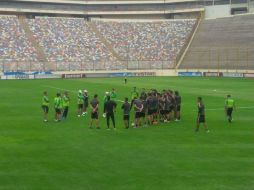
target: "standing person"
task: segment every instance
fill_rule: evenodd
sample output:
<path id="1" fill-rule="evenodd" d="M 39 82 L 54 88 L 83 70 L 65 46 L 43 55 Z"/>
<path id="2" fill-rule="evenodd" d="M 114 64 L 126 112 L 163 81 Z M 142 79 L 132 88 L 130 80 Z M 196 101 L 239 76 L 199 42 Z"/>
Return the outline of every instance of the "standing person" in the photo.
<path id="1" fill-rule="evenodd" d="M 130 112 L 130 102 L 129 104 L 128 99 L 126 96 L 125 101 L 122 106 L 121 108 L 123 109 L 123 118 L 126 130 L 127 129 L 129 128 Z"/>
<path id="2" fill-rule="evenodd" d="M 98 96 L 99 95 L 95 94 L 93 100 L 90 102 L 90 106 L 92 110 L 91 115 L 90 127 L 91 129 L 94 122 L 95 122 L 97 130 L 98 128 L 99 130 L 99 122 L 98 118 L 99 114 L 99 105 Z"/>
<path id="3" fill-rule="evenodd" d="M 174 92 L 172 90 L 168 90 L 171 102 L 171 116 L 172 120 L 175 120 L 176 118 L 176 101 Z"/>
<path id="4" fill-rule="evenodd" d="M 106 114 L 107 129 L 109 130 L 110 123 L 109 122 L 110 118 L 111 118 L 113 125 L 114 129 L 116 129 L 115 126 L 115 120 L 114 113 L 116 109 L 117 104 L 116 103 L 116 102 L 110 99 L 110 95 L 109 97 L 108 95 L 107 100 L 104 104 L 104 114 Z"/>
<path id="5" fill-rule="evenodd" d="M 84 100 L 83 105 L 83 111 L 82 116 L 85 116 L 87 114 L 88 102 L 89 96 L 88 95 L 88 91 L 86 90 L 84 90 L 83 97 L 83 102 Z"/>
<path id="6" fill-rule="evenodd" d="M 61 121 L 61 94 L 59 93 L 57 93 L 55 98 L 54 99 L 55 116 L 55 121 L 57 122 Z"/>
<path id="7" fill-rule="evenodd" d="M 181 112 L 181 97 L 178 91 L 175 91 L 175 117 L 176 115 L 175 121 L 180 121 L 181 117 L 180 110 Z"/>
<path id="8" fill-rule="evenodd" d="M 233 111 L 235 108 L 235 102 L 233 98 L 232 99 L 231 95 L 227 95 L 227 98 L 225 102 L 225 111 L 229 122 L 231 123 L 232 121 L 232 115 Z"/>
<path id="9" fill-rule="evenodd" d="M 201 97 L 198 97 L 197 100 L 198 110 L 198 114 L 197 123 L 196 132 L 200 131 L 199 130 L 200 123 L 203 123 L 206 131 L 208 133 L 210 132 L 206 123 L 205 116 L 205 106 L 203 102 Z"/>
<path id="10" fill-rule="evenodd" d="M 161 122 L 167 122 L 166 113 L 165 108 L 166 110 L 166 100 L 164 96 L 164 94 L 159 94 L 158 97 L 158 102 L 159 114 L 160 118 L 159 116 Z"/>
<path id="11" fill-rule="evenodd" d="M 164 117 L 163 119 L 164 111 L 163 113 L 164 108 L 164 104 L 163 99 L 161 95 L 162 94 L 157 94 L 158 104 L 158 121 L 163 122 L 164 122 Z"/>
<path id="12" fill-rule="evenodd" d="M 111 95 L 110 94 L 109 92 L 105 92 L 104 99 L 103 97 L 104 104 L 107 100 L 107 97 Z"/>
<path id="13" fill-rule="evenodd" d="M 147 127 L 147 121 L 146 117 L 147 109 L 147 104 L 146 100 L 147 96 L 143 94 L 144 95 L 141 95 L 140 99 L 142 103 L 143 108 L 141 112 L 141 120 L 143 127 Z"/>
<path id="14" fill-rule="evenodd" d="M 59 100 L 60 102 L 60 107 L 61 117 L 62 115 L 64 110 L 62 109 L 64 109 L 63 104 L 63 96 L 61 92 L 60 94 Z"/>
<path id="15" fill-rule="evenodd" d="M 153 92 L 152 97 L 152 109 L 153 119 L 152 123 L 154 124 L 158 124 L 157 120 L 158 118 L 158 100 L 157 93 L 155 92 Z"/>
<path id="16" fill-rule="evenodd" d="M 63 99 L 63 110 L 62 119 L 66 119 L 68 114 L 69 109 L 70 99 L 67 91 L 65 91 L 64 95 L 62 99 Z"/>
<path id="17" fill-rule="evenodd" d="M 133 105 L 133 104 L 135 96 L 136 98 L 139 97 L 139 94 L 136 87 L 133 87 L 133 91 L 131 93 L 131 100 L 132 98 L 131 103 L 131 110 Z"/>
<path id="18" fill-rule="evenodd" d="M 166 122 L 170 122 L 171 118 L 171 109 L 172 105 L 171 100 L 168 93 L 167 92 L 164 96 L 165 102 L 165 112 Z"/>
<path id="19" fill-rule="evenodd" d="M 125 75 L 124 79 L 124 83 L 127 84 L 127 77 Z"/>
<path id="20" fill-rule="evenodd" d="M 84 100 L 84 97 L 82 93 L 82 90 L 79 90 L 78 95 L 77 99 L 78 98 L 77 104 L 78 102 L 78 105 L 77 116 L 80 117 L 82 113 Z"/>
<path id="21" fill-rule="evenodd" d="M 133 92 L 132 90 L 131 95 L 132 99 L 136 98 L 134 97 L 139 97 L 139 94 L 136 87 L 133 87 Z"/>
<path id="22" fill-rule="evenodd" d="M 137 97 L 134 97 L 133 106 L 134 104 L 135 118 L 135 126 L 134 128 L 140 127 L 141 125 L 140 118 L 142 117 L 142 113 L 143 107 L 142 102 L 139 98 L 138 100 Z"/>
<path id="23" fill-rule="evenodd" d="M 147 97 L 146 100 L 147 111 L 148 125 L 151 125 L 153 121 L 153 115 L 152 100 L 152 94 L 149 92 Z"/>
<path id="24" fill-rule="evenodd" d="M 141 95 L 140 94 L 141 99 L 146 99 L 147 98 L 147 94 L 145 88 L 142 88 Z"/>
<path id="25" fill-rule="evenodd" d="M 114 88 L 112 88 L 112 91 L 110 93 L 110 99 L 114 101 L 116 101 L 114 100 L 118 97 L 117 96 L 116 92 Z"/>
<path id="26" fill-rule="evenodd" d="M 169 114 L 168 116 L 169 120 L 173 120 L 175 118 L 174 113 L 175 115 L 175 110 L 174 112 L 175 108 L 175 99 L 173 95 L 173 92 L 170 90 L 169 89 L 167 94 L 170 107 Z"/>
<path id="27" fill-rule="evenodd" d="M 44 115 L 43 118 L 44 118 L 44 122 L 48 122 L 48 118 L 49 106 L 49 101 L 48 94 L 45 90 L 43 93 L 42 102 L 42 107 Z"/>

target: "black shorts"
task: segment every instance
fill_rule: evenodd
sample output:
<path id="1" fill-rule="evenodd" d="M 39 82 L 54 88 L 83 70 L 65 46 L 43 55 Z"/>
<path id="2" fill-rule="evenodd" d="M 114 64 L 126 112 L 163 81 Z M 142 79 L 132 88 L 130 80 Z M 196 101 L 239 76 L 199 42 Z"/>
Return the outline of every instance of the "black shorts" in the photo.
<path id="1" fill-rule="evenodd" d="M 176 107 L 176 111 L 178 111 L 178 113 L 181 109 L 181 105 L 177 105 Z"/>
<path id="2" fill-rule="evenodd" d="M 44 113 L 48 113 L 49 111 L 49 107 L 45 105 L 43 105 L 42 108 L 44 112 Z"/>
<path id="3" fill-rule="evenodd" d="M 83 104 L 78 104 L 78 109 L 83 109 Z"/>
<path id="4" fill-rule="evenodd" d="M 149 109 L 148 108 L 148 113 L 146 114 L 151 115 L 153 114 L 153 110 Z"/>
<path id="5" fill-rule="evenodd" d="M 172 111 L 168 110 L 164 110 L 165 112 L 165 114 L 168 114 Z"/>
<path id="6" fill-rule="evenodd" d="M 124 115 L 123 118 L 124 120 L 128 120 L 129 122 L 130 116 L 131 115 Z"/>
<path id="7" fill-rule="evenodd" d="M 145 112 L 141 112 L 141 114 L 140 114 L 142 118 L 145 118 Z"/>
<path id="8" fill-rule="evenodd" d="M 232 116 L 233 108 L 227 108 L 227 116 Z"/>
<path id="9" fill-rule="evenodd" d="M 91 119 L 98 119 L 98 112 L 92 112 L 91 115 Z"/>
<path id="10" fill-rule="evenodd" d="M 142 112 L 136 112 L 135 115 L 136 120 L 137 119 L 142 117 Z"/>
<path id="11" fill-rule="evenodd" d="M 84 102 L 83 107 L 83 108 L 87 108 L 88 106 L 88 102 Z"/>
<path id="12" fill-rule="evenodd" d="M 167 110 L 169 113 L 173 111 L 172 107 L 169 107 L 169 110 Z"/>
<path id="13" fill-rule="evenodd" d="M 166 114 L 166 110 L 160 110 L 160 114 L 162 115 Z"/>
<path id="14" fill-rule="evenodd" d="M 198 123 L 205 123 L 205 115 L 200 115 L 198 118 Z"/>
<path id="15" fill-rule="evenodd" d="M 61 114 L 61 109 L 59 108 L 55 108 L 55 112 L 58 114 Z"/>

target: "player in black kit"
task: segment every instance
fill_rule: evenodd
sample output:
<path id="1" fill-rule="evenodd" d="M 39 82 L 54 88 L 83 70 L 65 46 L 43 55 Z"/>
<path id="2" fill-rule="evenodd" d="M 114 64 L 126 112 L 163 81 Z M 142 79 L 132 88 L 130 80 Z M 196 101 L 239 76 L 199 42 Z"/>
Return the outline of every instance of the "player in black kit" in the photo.
<path id="1" fill-rule="evenodd" d="M 125 102 L 123 104 L 121 108 L 122 108 L 123 112 L 123 118 L 126 130 L 127 129 L 129 128 L 130 114 L 130 108 L 131 106 L 129 102 L 128 103 L 128 98 L 125 98 Z"/>
<path id="2" fill-rule="evenodd" d="M 106 114 L 107 128 L 108 130 L 110 125 L 109 121 L 111 117 L 111 119 L 113 124 L 114 129 L 116 129 L 115 126 L 115 120 L 114 113 L 117 105 L 115 101 L 111 100 L 110 99 L 110 95 L 109 97 L 108 95 L 107 100 L 104 104 L 104 114 Z"/>
<path id="3" fill-rule="evenodd" d="M 98 95 L 96 94 L 95 93 L 94 98 L 90 103 L 90 106 L 92 110 L 91 114 L 91 118 L 90 127 L 91 129 L 94 121 L 96 124 L 96 128 L 99 129 L 99 122 L 98 118 L 99 112 L 98 114 L 99 110 L 99 106 Z"/>
<path id="4" fill-rule="evenodd" d="M 88 91 L 86 90 L 84 90 L 83 95 L 83 102 L 84 100 L 83 107 L 83 111 L 82 116 L 85 116 L 87 114 L 88 102 L 89 102 L 88 97 L 89 99 L 88 95 Z"/>
<path id="5" fill-rule="evenodd" d="M 196 132 L 200 131 L 199 130 L 200 123 L 203 123 L 206 131 L 208 133 L 210 132 L 206 123 L 205 116 L 205 106 L 203 102 L 201 97 L 199 97 L 197 98 L 198 110 L 198 114 L 197 123 Z"/>
<path id="6" fill-rule="evenodd" d="M 175 121 L 180 121 L 181 115 L 180 113 L 181 109 L 181 97 L 178 91 L 175 91 Z"/>

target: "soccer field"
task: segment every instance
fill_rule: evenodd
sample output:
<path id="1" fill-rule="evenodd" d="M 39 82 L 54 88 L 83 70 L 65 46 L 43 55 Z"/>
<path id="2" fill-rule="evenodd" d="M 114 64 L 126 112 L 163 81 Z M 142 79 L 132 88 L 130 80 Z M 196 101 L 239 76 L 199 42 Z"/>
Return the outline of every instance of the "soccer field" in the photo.
<path id="1" fill-rule="evenodd" d="M 166 77 L 149 77 L 145 78 L 129 78 L 126 86 L 121 78 L 110 78 L 63 80 L 18 80 L 0 81 L 0 126 L 0 189 L 7 190 L 103 190 L 165 190 L 254 190 L 254 182 L 254 80 L 248 79 L 218 78 L 188 78 Z M 147 128 L 129 129 L 124 129 L 122 118 L 121 104 L 119 101 L 116 116 L 116 122 L 117 130 L 106 130 L 106 123 L 102 115 L 102 100 L 105 92 L 115 88 L 120 99 L 130 95 L 133 86 L 140 88 L 174 89 L 179 91 L 182 97 L 182 120 L 178 122 L 165 123 Z M 85 117 L 78 118 L 76 114 L 77 102 L 77 93 L 79 89 L 87 89 L 91 99 L 94 93 L 98 93 L 101 104 L 100 109 L 100 130 L 88 128 L 90 113 Z M 53 98 L 60 89 L 70 90 L 71 103 L 69 117 L 66 121 L 55 123 L 54 119 Z M 202 96 L 206 107 L 207 123 L 210 129 L 210 133 L 206 134 L 202 125 L 198 133 L 194 133 L 197 113 L 196 100 L 197 96 Z M 231 124 L 227 122 L 224 112 L 224 102 L 227 94 L 231 94 L 236 102 L 237 109 L 233 115 L 235 120 Z M 44 123 L 42 117 L 41 103 L 42 93 L 45 89 L 49 94 L 51 104 L 48 123 Z"/>

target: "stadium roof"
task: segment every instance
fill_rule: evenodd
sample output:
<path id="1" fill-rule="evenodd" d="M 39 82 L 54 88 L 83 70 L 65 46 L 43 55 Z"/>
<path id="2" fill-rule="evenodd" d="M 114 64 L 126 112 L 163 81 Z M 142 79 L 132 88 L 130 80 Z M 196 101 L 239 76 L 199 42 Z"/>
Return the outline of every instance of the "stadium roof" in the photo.
<path id="1" fill-rule="evenodd" d="M 118 15 L 160 15 L 171 14 L 197 12 L 204 11 L 204 7 L 198 3 L 201 0 L 143 0 L 124 0 L 120 1 L 116 0 L 111 1 L 109 0 L 88 0 L 84 1 L 80 0 L 1 0 L 0 9 L 0 13 L 6 14 L 7 13 L 11 13 L 44 14 L 50 14 L 73 15 L 85 16 Z"/>
<path id="2" fill-rule="evenodd" d="M 67 4 L 156 4 L 171 3 L 184 2 L 188 2 L 201 1 L 199 0 L 11 0 L 9 1 L 18 2 L 28 2 L 52 3 L 57 3 L 62 4 L 60 3 Z"/>

